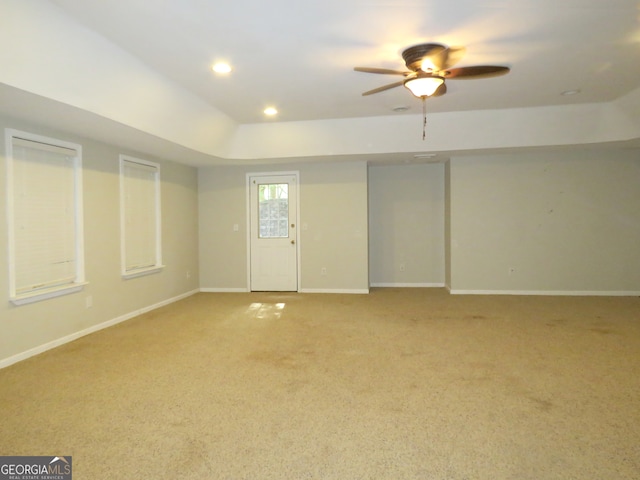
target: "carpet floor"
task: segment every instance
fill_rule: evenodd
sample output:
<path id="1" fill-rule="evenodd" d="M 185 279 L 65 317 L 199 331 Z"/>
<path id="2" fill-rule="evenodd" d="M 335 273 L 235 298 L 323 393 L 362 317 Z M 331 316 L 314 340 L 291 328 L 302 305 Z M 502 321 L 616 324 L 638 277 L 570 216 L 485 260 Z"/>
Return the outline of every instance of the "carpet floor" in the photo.
<path id="1" fill-rule="evenodd" d="M 640 297 L 451 296 L 443 289 L 373 289 L 368 295 L 247 293 L 201 293 L 0 370 L 0 455 L 72 455 L 75 480 L 142 479 L 412 479 L 446 480 L 485 479 L 543 480 L 640 479 Z"/>

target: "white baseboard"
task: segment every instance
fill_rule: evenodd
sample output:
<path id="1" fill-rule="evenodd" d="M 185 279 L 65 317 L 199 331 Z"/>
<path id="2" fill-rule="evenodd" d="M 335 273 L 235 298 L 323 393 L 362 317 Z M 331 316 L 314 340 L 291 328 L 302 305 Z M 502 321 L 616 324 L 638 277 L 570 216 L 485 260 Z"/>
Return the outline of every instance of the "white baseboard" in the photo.
<path id="1" fill-rule="evenodd" d="M 147 307 L 142 308 L 88 328 L 25 351 L 7 358 L 0 360 L 0 369 L 7 367 L 11 365 L 70 342 L 82 337 L 125 321 L 142 314 L 181 300 L 199 292 L 197 289 L 172 298 L 168 299 Z"/>
<path id="2" fill-rule="evenodd" d="M 368 294 L 370 289 L 365 289 L 300 289 L 298 293 L 320 293 L 341 294 Z"/>
<path id="3" fill-rule="evenodd" d="M 245 288 L 202 288 L 201 287 L 200 292 L 211 293 L 245 293 L 249 292 L 249 290 Z"/>
<path id="4" fill-rule="evenodd" d="M 350 294 L 368 294 L 370 290 L 366 289 L 300 289 L 297 293 L 327 293 Z M 201 288 L 199 292 L 210 293 L 249 293 L 251 290 L 240 288 Z M 296 293 L 294 292 L 281 292 L 284 293 Z"/>
<path id="5" fill-rule="evenodd" d="M 468 290 L 452 289 L 448 288 L 450 294 L 457 295 L 499 295 L 548 296 L 640 296 L 640 291 L 556 291 L 532 290 Z"/>
<path id="6" fill-rule="evenodd" d="M 441 288 L 445 287 L 445 283 L 373 283 L 369 286 L 373 287 L 386 288 Z"/>

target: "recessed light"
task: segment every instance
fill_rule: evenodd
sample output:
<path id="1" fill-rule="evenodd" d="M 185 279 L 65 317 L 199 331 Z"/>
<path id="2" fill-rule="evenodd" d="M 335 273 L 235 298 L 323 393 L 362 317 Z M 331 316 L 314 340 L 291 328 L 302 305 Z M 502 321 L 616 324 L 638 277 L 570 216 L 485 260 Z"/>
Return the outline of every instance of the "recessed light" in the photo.
<path id="1" fill-rule="evenodd" d="M 421 159 L 425 159 L 437 157 L 435 153 L 420 153 L 414 155 L 414 158 Z"/>
<path id="2" fill-rule="evenodd" d="M 570 89 L 572 90 L 568 90 L 561 92 L 562 97 L 563 96 L 570 96 L 579 94 L 581 91 L 578 89 Z"/>
<path id="3" fill-rule="evenodd" d="M 277 114 L 278 112 L 278 110 L 274 107 L 268 107 L 264 110 L 264 114 L 268 116 L 273 116 Z"/>
<path id="4" fill-rule="evenodd" d="M 232 69 L 230 65 L 226 63 L 222 62 L 218 62 L 212 66 L 212 70 L 217 73 L 223 74 L 230 73 Z"/>
<path id="5" fill-rule="evenodd" d="M 407 111 L 408 109 L 409 111 L 409 107 L 404 105 L 400 105 L 402 106 L 397 106 L 391 109 L 395 112 L 399 112 L 398 113 Z"/>

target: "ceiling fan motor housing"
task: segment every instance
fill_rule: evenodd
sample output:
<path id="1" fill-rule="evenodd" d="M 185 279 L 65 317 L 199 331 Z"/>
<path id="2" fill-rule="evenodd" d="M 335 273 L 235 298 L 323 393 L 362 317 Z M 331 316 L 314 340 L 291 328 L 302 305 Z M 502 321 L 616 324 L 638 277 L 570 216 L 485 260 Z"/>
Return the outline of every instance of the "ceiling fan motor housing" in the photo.
<path id="1" fill-rule="evenodd" d="M 440 44 L 429 43 L 427 44 L 422 44 L 411 47 L 403 51 L 402 56 L 408 69 L 415 72 L 420 71 L 422 66 L 422 63 L 425 57 L 439 53 L 446 48 Z"/>

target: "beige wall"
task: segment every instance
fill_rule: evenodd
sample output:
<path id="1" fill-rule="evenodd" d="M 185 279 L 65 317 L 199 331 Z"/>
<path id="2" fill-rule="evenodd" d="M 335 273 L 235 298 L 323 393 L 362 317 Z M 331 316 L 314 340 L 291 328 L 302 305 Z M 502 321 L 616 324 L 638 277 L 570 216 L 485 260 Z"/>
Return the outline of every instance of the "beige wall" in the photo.
<path id="1" fill-rule="evenodd" d="M 447 161 L 444 166 L 444 200 L 445 204 L 444 211 L 444 239 L 445 243 L 444 247 L 445 281 L 445 285 L 449 290 L 451 287 L 451 162 Z"/>
<path id="2" fill-rule="evenodd" d="M 357 163 L 304 165 L 300 167 L 301 203 L 301 223 L 308 228 L 301 231 L 302 290 L 307 291 L 326 291 L 367 292 L 369 287 L 368 266 L 367 168 L 364 162 Z M 320 275 L 323 267 L 328 271 L 326 276 Z"/>
<path id="3" fill-rule="evenodd" d="M 39 350 L 43 346 L 134 313 L 192 292 L 198 289 L 198 276 L 197 171 L 193 168 L 130 152 L 65 133 L 41 129 L 14 119 L 0 117 L 0 128 L 9 127 L 78 143 L 83 146 L 83 183 L 86 280 L 90 283 L 80 292 L 21 306 L 10 304 L 8 297 L 7 233 L 6 210 L 6 181 L 4 133 L 0 139 L 0 155 L 3 159 L 0 175 L 0 255 L 0 346 L 0 362 L 11 362 L 13 357 Z M 119 187 L 119 153 L 124 153 L 161 163 L 162 238 L 164 270 L 159 273 L 123 281 L 120 274 Z M 93 306 L 86 308 L 87 297 L 91 297 Z"/>
<path id="4" fill-rule="evenodd" d="M 372 286 L 442 286 L 445 282 L 444 184 L 444 164 L 438 164 L 373 166 L 369 168 L 369 191 L 370 281 Z"/>
<path id="5" fill-rule="evenodd" d="M 500 292 L 625 294 L 640 291 L 640 152 L 631 150 L 592 149 L 551 154 L 510 154 L 453 158 L 450 165 L 451 291 L 468 292 L 479 291 Z"/>
<path id="6" fill-rule="evenodd" d="M 202 289 L 217 291 L 233 290 L 244 291 L 248 290 L 247 247 L 247 212 L 246 173 L 270 173 L 284 171 L 298 171 L 300 175 L 299 207 L 300 219 L 300 291 L 315 291 L 366 292 L 368 287 L 367 204 L 367 166 L 362 162 L 328 164 L 304 164 L 251 167 L 244 166 L 200 168 L 199 175 L 200 270 L 200 284 Z M 239 227 L 237 232 L 232 228 L 236 223 Z M 321 275 L 322 268 L 326 269 L 326 275 Z"/>
<path id="7" fill-rule="evenodd" d="M 198 178 L 199 202 L 199 214 L 200 284 L 201 288 L 219 291 L 247 291 L 247 227 L 246 176 L 247 170 L 243 167 L 210 167 L 199 169 Z M 238 231 L 234 231 L 234 225 L 238 225 Z"/>

